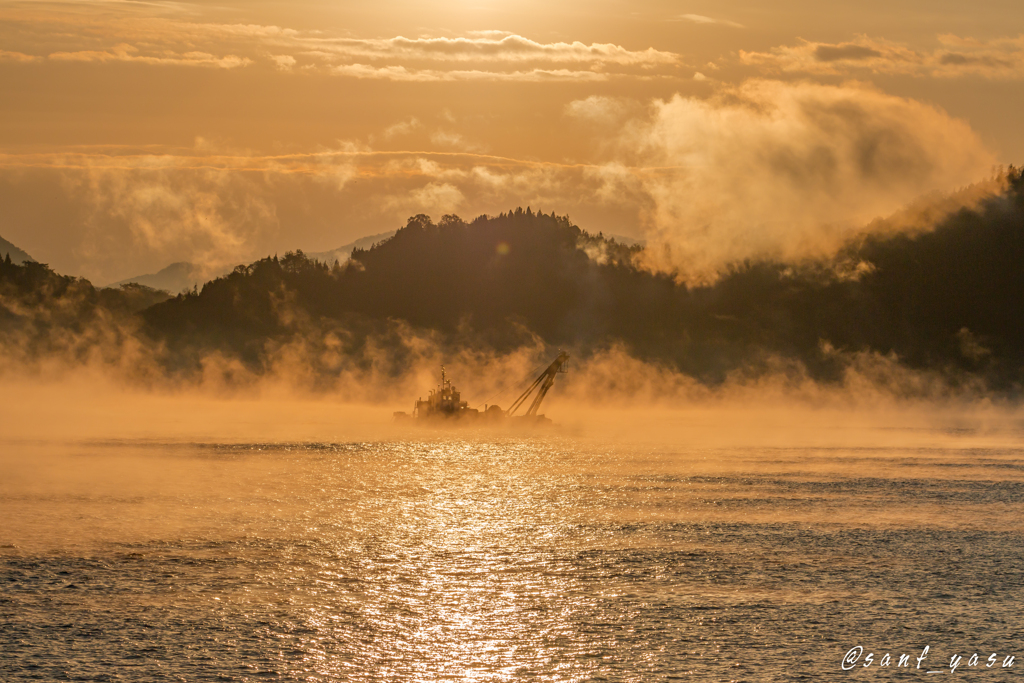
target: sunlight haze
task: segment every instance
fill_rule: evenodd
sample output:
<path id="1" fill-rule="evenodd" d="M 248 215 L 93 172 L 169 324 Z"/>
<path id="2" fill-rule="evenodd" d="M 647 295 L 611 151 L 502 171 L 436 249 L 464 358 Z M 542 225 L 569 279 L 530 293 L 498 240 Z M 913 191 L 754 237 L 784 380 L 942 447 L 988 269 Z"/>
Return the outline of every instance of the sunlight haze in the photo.
<path id="1" fill-rule="evenodd" d="M 991 175 L 992 167 L 1024 159 L 1024 137 L 1016 118 L 1024 93 L 1024 19 L 1013 3 L 852 3 L 504 2 L 244 2 L 6 2 L 0 4 L 0 181 L 0 235 L 52 266 L 102 285 L 185 261 L 224 268 L 286 250 L 322 251 L 401 226 L 410 215 L 456 213 L 467 219 L 523 206 L 569 215 L 584 228 L 677 245 L 708 221 L 701 211 L 680 213 L 675 197 L 694 191 L 714 214 L 751 198 L 731 188 L 753 168 L 756 182 L 775 198 L 772 154 L 790 156 L 807 168 L 810 158 L 771 117 L 799 91 L 799 107 L 840 96 L 890 134 L 915 131 L 938 148 L 905 151 L 912 175 L 880 195 L 870 178 L 809 196 L 782 187 L 781 200 L 749 210 L 756 216 L 778 211 L 784 222 L 805 220 L 794 208 L 840 196 L 840 205 L 826 220 L 846 233 L 932 190 L 953 190 Z M 861 135 L 852 122 L 819 130 L 824 151 L 837 154 L 839 177 L 864 174 L 842 150 L 846 137 Z M 737 106 L 748 109 L 749 137 L 737 147 L 704 125 Z M 661 134 L 667 125 L 696 136 L 682 149 Z M 708 234 L 732 235 L 739 211 Z M 731 247 L 723 241 L 711 261 L 729 260 Z M 777 244 L 769 234 L 757 253 L 771 255 Z M 823 218 L 816 215 L 801 231 L 815 231 Z M 812 84 L 834 88 L 834 95 L 811 90 Z"/>

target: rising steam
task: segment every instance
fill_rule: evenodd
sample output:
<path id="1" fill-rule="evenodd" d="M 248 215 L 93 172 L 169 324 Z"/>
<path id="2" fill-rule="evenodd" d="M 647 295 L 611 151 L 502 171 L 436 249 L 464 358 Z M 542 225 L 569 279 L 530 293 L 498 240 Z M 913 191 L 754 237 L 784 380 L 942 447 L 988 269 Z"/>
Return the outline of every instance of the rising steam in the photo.
<path id="1" fill-rule="evenodd" d="M 862 84 L 827 85 L 755 80 L 723 90 L 708 100 L 678 96 L 654 104 L 649 116 L 620 122 L 617 152 L 626 161 L 657 168 L 629 184 L 622 180 L 622 165 L 610 164 L 606 170 L 606 183 L 621 184 L 649 198 L 649 242 L 640 262 L 653 270 L 676 273 L 691 284 L 715 280 L 726 266 L 747 260 L 796 260 L 829 256 L 873 218 L 889 215 L 926 192 L 957 189 L 991 173 L 995 160 L 968 125 L 939 109 L 913 100 L 892 96 Z M 593 111 L 596 118 L 607 121 L 616 108 L 594 102 L 571 110 L 576 113 Z"/>

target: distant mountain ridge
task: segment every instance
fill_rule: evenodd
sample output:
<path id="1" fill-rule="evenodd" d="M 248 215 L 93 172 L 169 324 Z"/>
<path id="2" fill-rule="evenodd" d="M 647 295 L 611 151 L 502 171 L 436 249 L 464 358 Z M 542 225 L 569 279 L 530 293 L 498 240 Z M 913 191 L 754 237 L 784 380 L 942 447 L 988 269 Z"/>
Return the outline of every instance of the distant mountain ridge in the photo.
<path id="1" fill-rule="evenodd" d="M 323 262 L 332 265 L 336 261 L 343 263 L 349 259 L 354 249 L 368 249 L 375 244 L 390 238 L 398 231 L 395 230 L 388 231 L 363 237 L 335 249 L 319 252 L 305 253 L 306 257 L 312 260 Z"/>
<path id="2" fill-rule="evenodd" d="M 19 264 L 28 261 L 36 261 L 30 255 L 2 237 L 0 237 L 0 259 L 4 259 L 9 254 L 13 263 Z"/>
<path id="3" fill-rule="evenodd" d="M 173 263 L 155 273 L 136 276 L 106 285 L 107 288 L 118 288 L 126 284 L 138 284 L 175 294 L 190 290 L 195 286 L 201 289 L 205 283 L 228 274 L 232 268 L 211 270 L 187 261 Z M 336 261 L 343 263 L 349 259 L 354 248 L 366 249 L 393 236 L 397 232 L 393 230 L 363 237 L 335 249 L 319 252 L 305 253 L 307 258 L 332 265 Z M 9 244 L 0 239 L 0 245 Z M 12 250 L 12 260 L 17 260 Z M 4 252 L 0 248 L 0 259 Z"/>
<path id="4" fill-rule="evenodd" d="M 183 261 L 170 264 L 156 273 L 142 275 L 130 278 L 107 285 L 108 288 L 118 288 L 127 284 L 138 284 L 175 294 L 192 289 L 193 286 L 201 287 L 206 282 L 229 273 L 230 269 L 219 271 L 210 272 L 203 268 L 192 263 Z"/>

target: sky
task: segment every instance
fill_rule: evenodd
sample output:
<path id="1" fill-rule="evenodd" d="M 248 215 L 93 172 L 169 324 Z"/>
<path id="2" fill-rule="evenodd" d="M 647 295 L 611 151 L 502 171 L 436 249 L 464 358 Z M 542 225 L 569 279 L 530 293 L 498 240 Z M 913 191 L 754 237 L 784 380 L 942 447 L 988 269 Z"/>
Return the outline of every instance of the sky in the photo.
<path id="1" fill-rule="evenodd" d="M 1024 11 L 1017 2 L 709 2 L 593 0 L 585 3 L 487 0 L 434 2 L 247 1 L 189 2 L 90 0 L 57 2 L 0 0 L 0 235 L 60 272 L 88 278 L 99 286 L 187 260 L 216 271 L 287 250 L 321 251 L 400 226 L 415 214 L 492 215 L 520 206 L 567 216 L 586 230 L 648 239 L 648 266 L 710 279 L 732 260 L 827 254 L 856 231 L 915 202 L 995 177 L 999 165 L 1024 163 L 1024 129 L 1018 122 L 1024 95 Z"/>

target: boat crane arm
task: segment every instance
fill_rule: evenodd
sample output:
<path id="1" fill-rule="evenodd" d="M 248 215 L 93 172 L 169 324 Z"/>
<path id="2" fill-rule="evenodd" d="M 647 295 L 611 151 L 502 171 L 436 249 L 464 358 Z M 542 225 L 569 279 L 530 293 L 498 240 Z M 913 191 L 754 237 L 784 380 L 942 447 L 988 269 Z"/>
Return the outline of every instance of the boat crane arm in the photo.
<path id="1" fill-rule="evenodd" d="M 568 360 L 569 354 L 561 351 L 558 356 L 530 385 L 523 394 L 519 396 L 506 412 L 506 416 L 512 416 L 538 386 L 541 386 L 525 414 L 528 416 L 535 416 L 542 401 L 554 382 L 555 376 L 560 372 L 564 372 L 561 367 Z"/>

